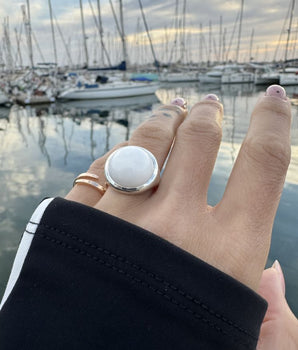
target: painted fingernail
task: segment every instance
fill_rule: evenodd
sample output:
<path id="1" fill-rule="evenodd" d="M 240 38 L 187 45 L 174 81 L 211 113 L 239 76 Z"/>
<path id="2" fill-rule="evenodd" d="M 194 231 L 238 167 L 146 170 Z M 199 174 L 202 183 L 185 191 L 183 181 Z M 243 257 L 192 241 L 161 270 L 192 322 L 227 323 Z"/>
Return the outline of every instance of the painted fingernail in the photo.
<path id="1" fill-rule="evenodd" d="M 172 106 L 173 105 L 176 105 L 182 108 L 186 109 L 187 107 L 187 103 L 183 98 L 179 97 L 176 98 L 171 101 Z"/>
<path id="2" fill-rule="evenodd" d="M 282 269 L 278 260 L 275 260 L 272 266 L 278 273 L 280 278 L 280 282 L 283 292 L 284 296 L 285 294 L 285 282 L 284 275 Z"/>
<path id="3" fill-rule="evenodd" d="M 205 100 L 212 100 L 219 101 L 219 97 L 218 99 L 217 95 L 213 94 L 209 94 L 207 95 L 202 99 Z"/>
<path id="4" fill-rule="evenodd" d="M 285 90 L 282 86 L 278 85 L 272 85 L 267 88 L 265 95 L 268 96 L 278 97 L 282 99 L 287 100 L 286 96 L 286 92 Z"/>

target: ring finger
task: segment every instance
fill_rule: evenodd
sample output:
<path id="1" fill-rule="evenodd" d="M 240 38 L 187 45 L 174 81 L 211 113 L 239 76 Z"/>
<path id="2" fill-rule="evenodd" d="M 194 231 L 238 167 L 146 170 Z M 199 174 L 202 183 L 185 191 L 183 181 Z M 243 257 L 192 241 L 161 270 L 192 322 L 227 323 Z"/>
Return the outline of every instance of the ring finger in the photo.
<path id="1" fill-rule="evenodd" d="M 156 158 L 160 170 L 161 169 L 166 159 L 176 134 L 176 132 L 179 126 L 183 121 L 187 113 L 187 109 L 184 108 L 185 102 L 181 99 L 174 99 L 171 105 L 162 106 L 155 111 L 151 117 L 137 128 L 132 135 L 128 143 L 131 146 L 139 146 L 144 148 L 151 152 Z M 114 188 L 109 187 L 103 198 L 96 206 L 96 208 L 115 214 L 120 215 L 116 210 L 118 209 L 122 211 L 122 209 L 130 206 L 129 203 L 131 202 L 136 206 L 151 195 L 152 191 L 146 191 L 140 194 L 129 196 L 113 189 Z"/>

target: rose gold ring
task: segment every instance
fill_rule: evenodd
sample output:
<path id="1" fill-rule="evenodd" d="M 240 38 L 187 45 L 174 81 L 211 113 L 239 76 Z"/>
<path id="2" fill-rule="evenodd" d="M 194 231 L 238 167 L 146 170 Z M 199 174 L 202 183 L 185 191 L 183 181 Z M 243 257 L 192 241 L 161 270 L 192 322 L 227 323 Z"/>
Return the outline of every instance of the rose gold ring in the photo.
<path id="1" fill-rule="evenodd" d="M 99 180 L 99 176 L 89 173 L 83 173 L 76 177 L 73 183 L 73 187 L 78 184 L 90 186 L 97 189 L 100 193 L 102 195 L 105 193 L 107 188 L 99 184 L 99 183 L 93 180 Z"/>

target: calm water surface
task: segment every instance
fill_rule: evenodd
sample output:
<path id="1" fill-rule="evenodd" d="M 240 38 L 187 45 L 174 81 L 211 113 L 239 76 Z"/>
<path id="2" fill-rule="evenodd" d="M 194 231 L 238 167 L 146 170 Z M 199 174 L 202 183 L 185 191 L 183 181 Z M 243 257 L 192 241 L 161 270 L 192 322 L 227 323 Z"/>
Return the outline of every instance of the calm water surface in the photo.
<path id="1" fill-rule="evenodd" d="M 163 87 L 157 91 L 157 97 L 147 97 L 139 99 L 129 99 L 106 102 L 76 102 L 31 108 L 24 108 L 15 106 L 10 109 L 0 107 L 0 177 L 1 181 L 0 192 L 0 295 L 2 295 L 19 241 L 27 221 L 42 198 L 46 196 L 64 196 L 70 189 L 76 175 L 86 170 L 91 162 L 116 144 L 127 139 L 133 130 L 150 115 L 153 109 L 177 96 L 184 96 L 191 106 L 209 92 L 217 93 L 224 105 L 225 113 L 222 143 L 209 190 L 209 202 L 212 206 L 219 201 L 222 195 L 241 143 L 247 130 L 251 111 L 261 92 L 251 85 L 235 85 L 219 87 L 203 87 L 196 85 L 180 84 Z M 298 158 L 298 107 L 293 105 L 292 140 L 292 159 L 274 226 L 272 244 L 267 265 L 271 265 L 276 258 L 280 261 L 285 273 L 287 289 L 287 298 L 296 315 L 298 315 Z M 298 92 L 298 88 L 290 88 L 286 90 L 291 98 Z"/>

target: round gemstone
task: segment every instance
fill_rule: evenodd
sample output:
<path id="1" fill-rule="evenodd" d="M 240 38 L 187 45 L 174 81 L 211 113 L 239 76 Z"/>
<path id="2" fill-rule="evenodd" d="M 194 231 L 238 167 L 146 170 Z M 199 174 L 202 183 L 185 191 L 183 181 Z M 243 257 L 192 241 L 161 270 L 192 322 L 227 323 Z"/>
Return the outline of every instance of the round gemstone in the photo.
<path id="1" fill-rule="evenodd" d="M 110 177 L 119 185 L 125 187 L 130 187 L 135 188 L 141 186 L 147 182 L 152 176 L 154 171 L 154 165 L 152 160 L 147 152 L 143 149 L 139 147 L 133 146 L 128 146 L 119 149 L 114 153 L 109 162 L 109 169 L 108 169 Z"/>

